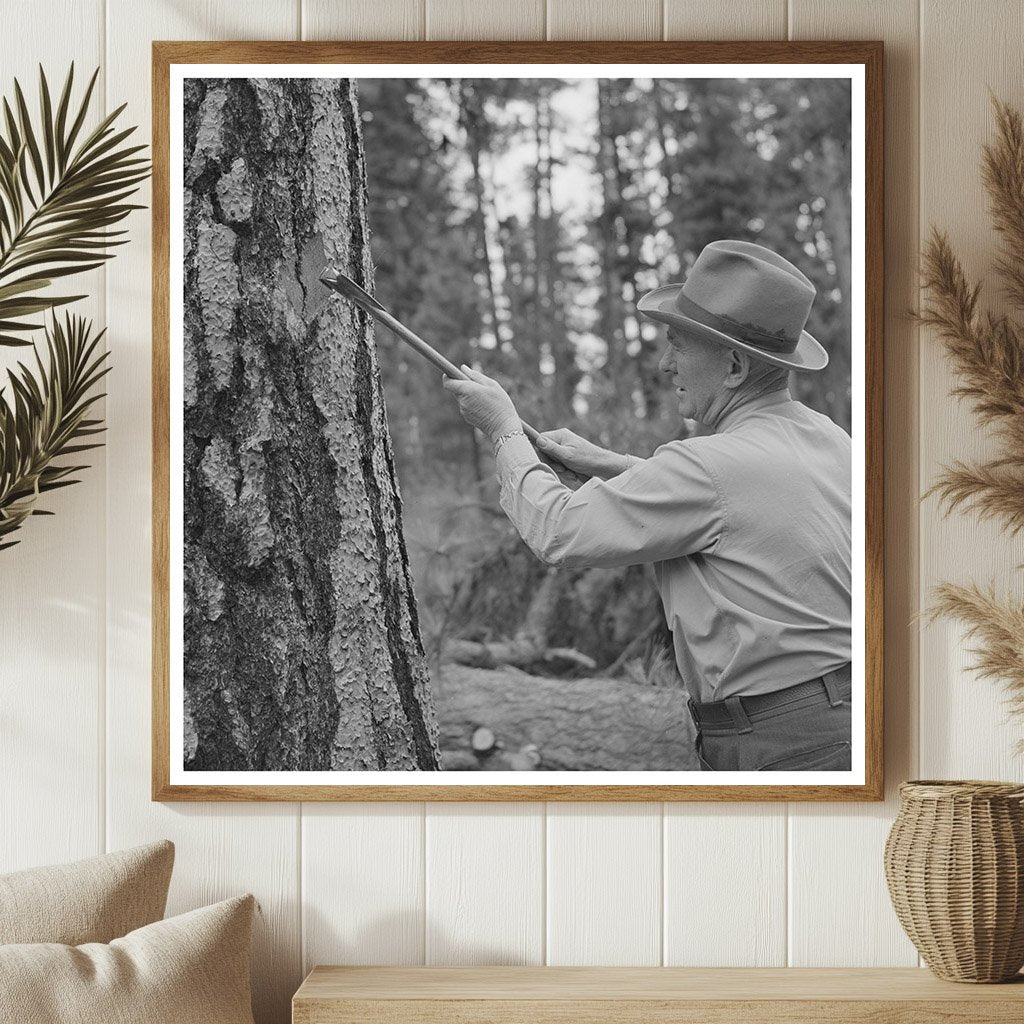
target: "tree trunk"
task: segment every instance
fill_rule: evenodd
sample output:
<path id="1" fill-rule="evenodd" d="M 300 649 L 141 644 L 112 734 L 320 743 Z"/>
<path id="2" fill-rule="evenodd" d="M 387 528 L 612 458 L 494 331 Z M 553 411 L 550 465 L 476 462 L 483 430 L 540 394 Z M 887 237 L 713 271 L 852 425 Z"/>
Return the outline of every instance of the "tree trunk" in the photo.
<path id="1" fill-rule="evenodd" d="M 485 189 L 481 168 L 484 128 L 482 123 L 485 117 L 481 102 L 462 78 L 458 83 L 459 116 L 466 135 L 472 171 L 471 190 L 474 198 L 473 221 L 477 242 L 475 255 L 481 277 L 486 285 L 488 311 L 496 346 L 500 351 L 503 341 L 487 226 Z"/>
<path id="2" fill-rule="evenodd" d="M 600 332 L 608 348 L 605 370 L 606 375 L 617 384 L 623 377 L 622 369 L 626 358 L 621 319 L 622 285 L 617 269 L 618 248 L 617 223 L 619 204 L 614 187 L 614 141 L 611 111 L 610 87 L 606 81 L 598 79 L 597 86 L 598 108 L 598 131 L 596 163 L 602 186 L 602 206 L 597 218 L 598 237 L 602 274 L 602 290 L 598 299 Z"/>
<path id="3" fill-rule="evenodd" d="M 543 380 L 544 353 L 548 326 L 546 285 L 547 281 L 546 262 L 549 258 L 547 246 L 546 215 L 544 207 L 544 164 L 546 157 L 544 141 L 543 122 L 545 114 L 545 100 L 542 92 L 538 92 L 535 100 L 534 119 L 534 141 L 536 149 L 536 164 L 532 172 L 533 199 L 532 218 L 533 254 L 533 359 L 536 375 L 534 379 Z"/>
<path id="4" fill-rule="evenodd" d="M 851 225 L 852 219 L 848 169 L 850 164 L 849 154 L 835 138 L 825 137 L 822 142 L 823 168 L 823 186 L 820 193 L 826 200 L 824 215 L 827 235 L 830 240 L 840 295 L 840 311 L 836 321 L 842 327 L 842 334 L 834 339 L 832 358 L 833 374 L 840 366 L 845 373 L 835 375 L 840 380 L 849 380 L 851 341 L 849 326 L 852 305 L 851 244 Z M 846 388 L 833 388 L 830 414 L 838 423 L 851 423 L 851 400 Z"/>
<path id="5" fill-rule="evenodd" d="M 364 162 L 353 82 L 342 80 L 209 79 L 185 84 L 184 548 L 184 656 L 186 768 L 209 770 L 437 769 L 437 732 L 401 525 L 401 509 L 370 323 L 365 315 L 318 283 L 324 264 L 336 266 L 370 289 Z"/>

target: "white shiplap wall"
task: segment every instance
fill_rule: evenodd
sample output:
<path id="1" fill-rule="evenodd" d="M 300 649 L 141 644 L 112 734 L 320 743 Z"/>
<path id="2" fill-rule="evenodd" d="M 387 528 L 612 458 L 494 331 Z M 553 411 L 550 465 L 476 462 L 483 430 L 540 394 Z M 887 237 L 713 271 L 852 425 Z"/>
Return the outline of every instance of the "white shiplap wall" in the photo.
<path id="1" fill-rule="evenodd" d="M 967 519 L 939 520 L 934 504 L 917 499 L 940 463 L 984 445 L 968 415 L 945 399 L 951 381 L 934 338 L 918 338 L 905 313 L 917 303 L 918 239 L 931 223 L 948 227 L 972 274 L 986 275 L 993 241 L 977 179 L 979 146 L 993 134 L 987 89 L 1024 107 L 1024 6 L 1016 0 L 546 0 L 270 0 L 245 6 L 224 0 L 0 0 L 8 29 L 0 46 L 0 90 L 8 92 L 13 75 L 33 83 L 38 61 L 56 76 L 74 58 L 81 74 L 100 64 L 107 109 L 127 99 L 128 117 L 149 134 L 149 42 L 158 38 L 883 39 L 887 44 L 886 157 L 887 801 L 862 805 L 563 805 L 517 804 L 161 805 L 149 801 L 150 544 L 149 225 L 145 214 L 131 220 L 132 244 L 89 284 L 93 315 L 110 326 L 109 439 L 80 484 L 49 499 L 57 517 L 33 520 L 0 565 L 0 871 L 79 857 L 166 835 L 178 846 L 171 912 L 244 890 L 255 892 L 264 910 L 256 945 L 257 1011 L 261 1024 L 287 1021 L 289 995 L 313 962 L 793 965 L 914 965 L 917 956 L 892 915 L 881 876 L 881 847 L 895 811 L 895 787 L 913 775 L 1022 778 L 1011 752 L 1021 725 L 1008 725 L 995 690 L 970 678 L 959 631 L 949 624 L 921 627 L 912 618 L 938 578 L 1009 580 L 1024 551 Z"/>

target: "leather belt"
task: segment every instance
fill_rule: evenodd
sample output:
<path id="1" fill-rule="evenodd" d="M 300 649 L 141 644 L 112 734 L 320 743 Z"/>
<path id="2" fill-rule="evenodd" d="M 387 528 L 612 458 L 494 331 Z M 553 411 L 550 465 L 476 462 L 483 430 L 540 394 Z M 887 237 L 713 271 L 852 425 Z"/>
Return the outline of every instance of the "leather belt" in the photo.
<path id="1" fill-rule="evenodd" d="M 697 727 L 732 726 L 737 725 L 737 719 L 754 719 L 767 713 L 824 691 L 833 705 L 840 703 L 839 696 L 839 687 L 846 689 L 852 678 L 852 665 L 848 663 L 839 669 L 816 678 L 776 691 L 750 696 L 733 697 L 726 700 L 706 703 L 689 702 L 689 709 Z"/>

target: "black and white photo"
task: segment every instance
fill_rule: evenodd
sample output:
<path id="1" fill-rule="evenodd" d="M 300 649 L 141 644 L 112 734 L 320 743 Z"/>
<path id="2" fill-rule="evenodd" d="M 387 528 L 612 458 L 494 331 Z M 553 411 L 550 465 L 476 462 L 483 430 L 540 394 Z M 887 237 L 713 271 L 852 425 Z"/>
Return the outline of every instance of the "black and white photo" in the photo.
<path id="1" fill-rule="evenodd" d="M 167 496 L 167 652 L 153 713 L 166 737 L 153 762 L 168 796 L 229 787 L 283 800 L 291 787 L 345 799 L 431 792 L 501 799 L 504 790 L 565 799 L 601 786 L 675 798 L 861 790 L 874 784 L 880 610 L 870 568 L 880 529 L 874 383 L 880 352 L 868 250 L 879 252 L 866 115 L 869 60 L 663 63 L 663 51 L 643 63 L 344 63 L 167 62 Z"/>

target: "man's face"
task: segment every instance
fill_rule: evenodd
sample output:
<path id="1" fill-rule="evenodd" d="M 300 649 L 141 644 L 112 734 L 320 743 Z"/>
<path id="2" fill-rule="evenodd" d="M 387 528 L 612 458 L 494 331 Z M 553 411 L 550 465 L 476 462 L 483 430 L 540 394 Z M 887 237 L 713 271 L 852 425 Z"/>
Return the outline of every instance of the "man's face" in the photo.
<path id="1" fill-rule="evenodd" d="M 730 369 L 729 348 L 693 335 L 685 334 L 670 326 L 666 334 L 668 345 L 659 364 L 660 371 L 669 375 L 679 401 L 680 412 L 684 418 L 707 422 L 713 405 L 717 406 L 726 395 L 725 379 Z"/>

